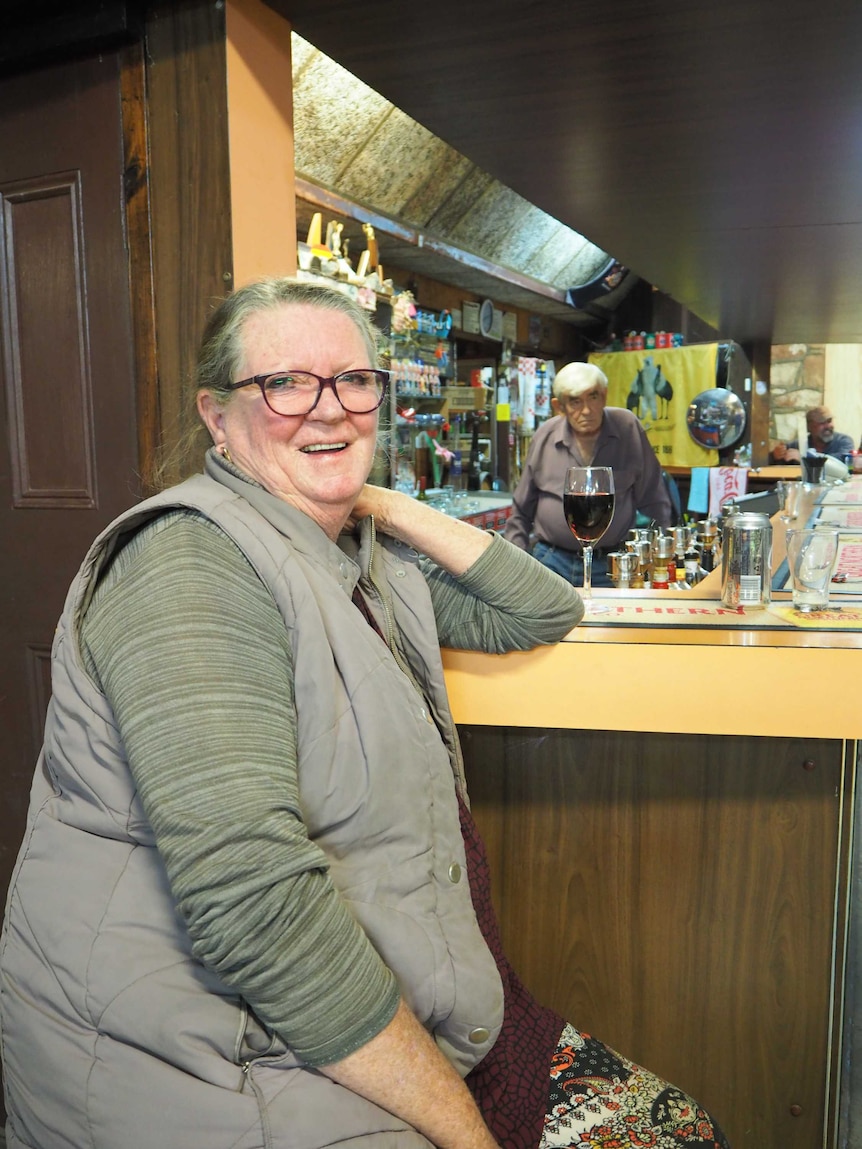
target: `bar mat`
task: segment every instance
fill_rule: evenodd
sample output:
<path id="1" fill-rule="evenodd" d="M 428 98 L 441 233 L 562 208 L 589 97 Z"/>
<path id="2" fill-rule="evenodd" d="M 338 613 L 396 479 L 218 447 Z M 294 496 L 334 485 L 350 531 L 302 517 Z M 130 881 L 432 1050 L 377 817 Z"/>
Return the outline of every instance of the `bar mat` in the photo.
<path id="1" fill-rule="evenodd" d="M 609 598 L 593 599 L 596 605 L 607 606 L 608 610 L 598 614 L 586 614 L 579 625 L 597 625 L 648 626 L 672 628 L 705 628 L 784 629 L 789 625 L 786 621 L 771 615 L 763 608 L 734 608 L 724 606 L 719 600 L 669 599 L 666 603 L 656 599 L 631 600 L 617 603 Z"/>
<path id="2" fill-rule="evenodd" d="M 797 628 L 820 630 L 846 630 L 855 631 L 862 630 L 862 604 L 850 604 L 831 607 L 823 611 L 801 612 L 794 608 L 791 603 L 774 603 L 767 608 L 769 613 Z"/>
<path id="3" fill-rule="evenodd" d="M 586 615 L 579 625 L 703 629 L 787 630 L 797 628 L 823 630 L 862 630 L 862 602 L 833 607 L 826 611 L 806 613 L 797 611 L 789 602 L 774 602 L 763 608 L 734 608 L 724 606 L 720 601 L 672 599 L 666 603 L 653 599 L 615 603 L 607 597 L 593 601 L 609 609 L 599 614 Z"/>
<path id="4" fill-rule="evenodd" d="M 834 525 L 851 533 L 862 533 L 862 506 L 842 505 L 825 505 L 818 508 L 819 513 L 816 519 L 816 524 L 823 525 Z"/>
<path id="5" fill-rule="evenodd" d="M 862 597 L 862 532 L 853 526 L 846 533 L 844 528 L 840 527 L 838 556 L 829 595 Z M 785 558 L 773 574 L 772 591 L 788 591 L 792 590 L 788 564 Z M 821 519 L 817 523 L 825 525 L 825 521 Z"/>
<path id="6" fill-rule="evenodd" d="M 818 505 L 825 506 L 858 505 L 862 504 L 862 484 L 853 484 L 828 489 L 817 501 Z"/>

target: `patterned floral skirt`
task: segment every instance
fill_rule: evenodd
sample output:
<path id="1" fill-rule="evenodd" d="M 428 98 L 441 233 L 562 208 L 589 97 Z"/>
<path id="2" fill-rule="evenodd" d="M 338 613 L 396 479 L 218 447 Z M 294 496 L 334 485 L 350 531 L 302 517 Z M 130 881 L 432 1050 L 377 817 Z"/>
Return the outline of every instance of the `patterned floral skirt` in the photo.
<path id="1" fill-rule="evenodd" d="M 551 1083 L 548 1107 L 540 1149 L 642 1149 L 674 1149 L 702 1147 L 706 1149 L 728 1149 L 728 1143 L 714 1120 L 692 1099 L 660 1078 L 618 1054 L 594 1038 L 566 1024 L 551 1064 Z"/>

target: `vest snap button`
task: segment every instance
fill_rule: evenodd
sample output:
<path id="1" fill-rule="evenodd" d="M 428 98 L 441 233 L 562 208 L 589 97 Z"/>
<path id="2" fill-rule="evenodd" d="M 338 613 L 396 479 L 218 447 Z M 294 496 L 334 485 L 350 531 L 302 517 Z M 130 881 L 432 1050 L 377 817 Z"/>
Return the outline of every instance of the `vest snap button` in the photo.
<path id="1" fill-rule="evenodd" d="M 459 863 L 453 861 L 448 870 L 448 875 L 449 879 L 453 884 L 457 884 L 460 880 L 462 871 Z"/>
<path id="2" fill-rule="evenodd" d="M 397 569 L 395 572 L 396 577 L 402 578 L 406 576 L 406 571 L 403 569 Z"/>
<path id="3" fill-rule="evenodd" d="M 474 1044 L 481 1044 L 487 1041 L 490 1036 L 490 1033 L 488 1029 L 484 1027 L 475 1027 L 468 1035 L 470 1042 Z"/>

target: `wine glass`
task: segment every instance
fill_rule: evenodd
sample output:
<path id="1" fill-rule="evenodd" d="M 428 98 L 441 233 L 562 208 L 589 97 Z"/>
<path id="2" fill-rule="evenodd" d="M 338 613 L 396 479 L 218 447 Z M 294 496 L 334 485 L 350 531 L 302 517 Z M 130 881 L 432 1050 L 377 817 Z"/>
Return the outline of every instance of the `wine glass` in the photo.
<path id="1" fill-rule="evenodd" d="M 582 595 L 588 613 L 599 613 L 608 609 L 604 606 L 597 606 L 592 602 L 591 585 L 593 544 L 603 537 L 612 520 L 615 500 L 613 472 L 610 467 L 575 466 L 567 469 L 563 497 L 565 518 L 573 535 L 583 546 L 584 581 Z"/>

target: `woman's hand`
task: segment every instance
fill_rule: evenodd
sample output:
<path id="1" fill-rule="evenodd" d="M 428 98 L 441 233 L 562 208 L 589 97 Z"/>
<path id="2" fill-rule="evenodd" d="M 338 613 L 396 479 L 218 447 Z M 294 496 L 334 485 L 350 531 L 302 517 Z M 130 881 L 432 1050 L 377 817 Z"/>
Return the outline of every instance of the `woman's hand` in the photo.
<path id="1" fill-rule="evenodd" d="M 381 526 L 387 517 L 386 508 L 389 503 L 402 497 L 402 493 L 383 487 L 365 483 L 355 503 L 347 527 L 352 527 L 363 518 L 373 515 L 375 519 Z M 410 496 L 403 496 L 415 502 Z"/>
<path id="2" fill-rule="evenodd" d="M 480 556 L 493 540 L 490 534 L 445 514 L 403 492 L 366 484 L 356 501 L 348 525 L 353 525 L 361 519 L 372 514 L 378 528 L 393 537 L 400 539 L 456 577 L 464 573 Z"/>

